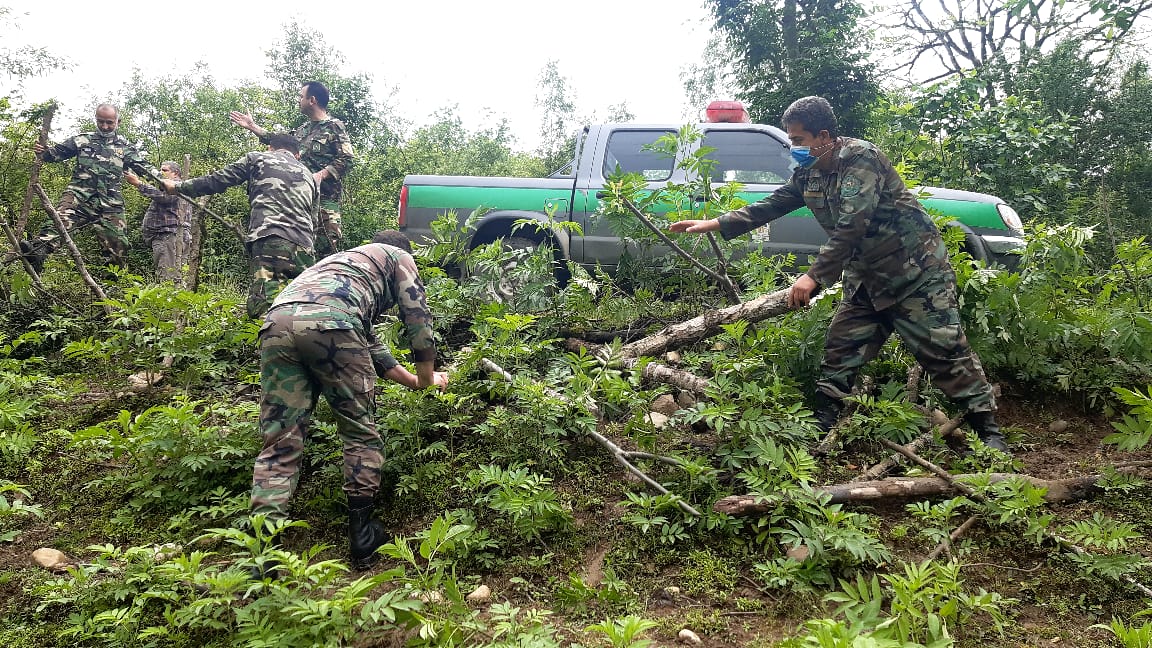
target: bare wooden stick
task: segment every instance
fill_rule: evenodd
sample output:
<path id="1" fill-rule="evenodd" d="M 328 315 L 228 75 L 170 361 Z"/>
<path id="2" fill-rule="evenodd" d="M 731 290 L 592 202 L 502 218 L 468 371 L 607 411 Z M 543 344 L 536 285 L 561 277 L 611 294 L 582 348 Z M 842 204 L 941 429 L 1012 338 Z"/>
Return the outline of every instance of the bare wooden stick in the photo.
<path id="1" fill-rule="evenodd" d="M 952 544 L 974 526 L 979 519 L 979 515 L 972 515 L 965 520 L 962 524 L 952 531 L 949 537 L 938 545 L 933 551 L 928 554 L 927 559 L 932 560 L 937 558 L 950 548 Z"/>
<path id="2" fill-rule="evenodd" d="M 862 481 L 867 480 L 877 479 L 885 475 L 899 464 L 905 456 L 901 453 L 897 452 L 873 466 L 860 475 L 857 479 Z M 903 447 L 916 454 L 935 437 L 935 431 L 929 430 Z M 950 436 L 963 421 L 963 417 L 956 417 L 941 425 L 937 430 L 942 437 Z"/>
<path id="3" fill-rule="evenodd" d="M 915 404 L 919 399 L 920 381 L 923 375 L 923 368 L 916 362 L 909 370 L 906 385 L 906 398 L 907 402 Z"/>
<path id="4" fill-rule="evenodd" d="M 686 512 L 696 517 L 700 517 L 700 512 L 690 505 L 680 497 L 670 492 L 659 483 L 640 470 L 628 460 L 627 453 L 616 444 L 598 432 L 591 430 L 587 433 L 612 455 L 615 461 L 654 490 L 662 494 L 671 496 L 680 508 Z M 514 376 L 492 361 L 487 358 L 481 358 L 480 363 L 483 368 L 498 375 L 509 383 L 514 382 Z M 574 404 L 572 400 L 550 388 L 545 387 L 545 393 L 552 397 L 569 404 Z M 582 405 L 598 418 L 600 417 L 600 410 L 595 404 L 586 402 Z"/>
<path id="5" fill-rule="evenodd" d="M 736 284 L 730 277 L 728 270 L 727 262 L 715 236 L 712 232 L 707 232 L 706 236 L 717 259 L 717 273 L 723 277 L 725 281 L 721 284 L 723 288 L 731 288 L 729 298 L 732 304 L 740 303 L 739 295 L 736 290 Z"/>
<path id="6" fill-rule="evenodd" d="M 941 468 L 898 445 L 884 439 L 880 439 L 884 444 L 894 450 L 903 454 L 920 465 L 934 472 L 973 499 L 978 502 L 987 503 L 988 499 L 965 484 L 956 481 L 954 477 Z M 1082 556 L 1093 555 L 1089 551 L 1081 547 L 1070 540 L 1054 532 L 1047 530 L 1041 530 L 1043 534 L 1062 548 Z M 1137 589 L 1147 596 L 1152 597 L 1152 590 L 1127 574 L 1122 576 L 1123 580 Z"/>
<path id="7" fill-rule="evenodd" d="M 8 239 L 16 256 L 22 263 L 26 271 L 32 279 L 34 284 L 41 289 L 44 287 L 40 277 L 29 261 L 23 254 L 19 248 L 19 240 L 9 225 L 5 222 L 0 221 L 7 239 Z"/>
<path id="8" fill-rule="evenodd" d="M 29 180 L 23 200 L 21 210 L 15 226 L 15 232 L 24 232 L 28 221 L 35 192 L 34 186 L 39 185 L 40 172 L 44 162 L 42 155 L 35 155 L 30 173 Z M 48 135 L 51 129 L 51 122 L 57 108 L 56 103 L 50 103 L 46 108 L 42 116 L 41 126 L 37 142 L 44 147 L 48 146 Z"/>
<path id="9" fill-rule="evenodd" d="M 111 307 L 107 302 L 107 296 L 100 285 L 88 272 L 82 255 L 67 230 L 62 220 L 41 185 L 35 184 L 35 190 L 40 199 L 45 210 L 49 215 L 73 257 L 77 270 L 85 282 L 102 303 L 103 310 L 109 315 L 113 314 Z"/>
<path id="10" fill-rule="evenodd" d="M 681 247 L 658 227 L 638 208 L 627 198 L 621 197 L 621 203 L 666 245 L 670 247 L 674 252 L 711 278 L 719 283 L 731 305 L 739 304 L 740 300 L 734 284 L 727 275 L 722 275 L 710 269 Z"/>

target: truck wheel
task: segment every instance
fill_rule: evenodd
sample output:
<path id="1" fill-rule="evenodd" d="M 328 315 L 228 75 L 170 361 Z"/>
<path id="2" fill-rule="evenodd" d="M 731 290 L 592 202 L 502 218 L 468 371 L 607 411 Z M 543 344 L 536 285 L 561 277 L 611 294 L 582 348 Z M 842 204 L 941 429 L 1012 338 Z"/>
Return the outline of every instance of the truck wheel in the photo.
<path id="1" fill-rule="evenodd" d="M 522 237 L 510 237 L 503 239 L 502 246 L 505 251 L 520 253 L 505 262 L 501 268 L 502 272 L 494 284 L 492 293 L 494 300 L 503 303 L 511 302 L 523 284 L 522 278 L 515 276 L 514 270 L 520 266 L 520 260 L 534 253 L 541 244 L 536 241 Z"/>
<path id="2" fill-rule="evenodd" d="M 517 271 L 526 258 L 536 252 L 543 243 L 524 237 L 509 236 L 501 240 L 501 246 L 506 253 L 511 253 L 499 267 L 481 272 L 465 270 L 465 275 L 470 277 L 473 281 L 482 281 L 480 289 L 489 301 L 499 303 L 511 303 L 521 291 L 522 287 L 530 282 L 534 282 L 537 278 L 525 276 L 523 271 Z"/>
<path id="3" fill-rule="evenodd" d="M 969 254 L 973 260 L 989 263 L 990 259 L 990 255 L 986 246 L 982 238 L 968 227 L 954 221 L 948 226 L 958 228 L 964 232 L 965 239 L 961 246 L 961 250 Z"/>

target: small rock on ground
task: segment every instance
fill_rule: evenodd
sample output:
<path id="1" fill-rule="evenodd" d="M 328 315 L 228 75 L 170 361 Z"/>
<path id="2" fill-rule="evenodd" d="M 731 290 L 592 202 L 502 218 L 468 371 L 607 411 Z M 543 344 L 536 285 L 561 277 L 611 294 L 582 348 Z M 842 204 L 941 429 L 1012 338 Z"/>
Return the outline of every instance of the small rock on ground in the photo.
<path id="1" fill-rule="evenodd" d="M 679 631 L 677 638 L 679 642 L 694 645 L 698 645 L 702 643 L 702 640 L 696 633 L 689 629 L 686 628 Z"/>
<path id="2" fill-rule="evenodd" d="M 56 572 L 63 571 L 71 564 L 69 557 L 59 550 L 48 548 L 40 548 L 32 553 L 32 557 L 35 563 L 46 569 Z"/>

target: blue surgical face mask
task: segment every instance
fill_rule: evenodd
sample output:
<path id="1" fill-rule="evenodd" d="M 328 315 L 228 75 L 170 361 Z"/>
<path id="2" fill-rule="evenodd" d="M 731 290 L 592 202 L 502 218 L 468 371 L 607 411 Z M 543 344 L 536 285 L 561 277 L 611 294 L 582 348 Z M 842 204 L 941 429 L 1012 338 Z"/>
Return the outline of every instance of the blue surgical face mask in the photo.
<path id="1" fill-rule="evenodd" d="M 834 139 L 825 145 L 819 148 L 825 149 L 818 155 L 813 155 L 810 146 L 792 146 L 790 149 L 790 155 L 793 161 L 793 169 L 798 168 L 808 169 L 814 166 L 819 160 L 822 157 L 830 151 L 837 140 Z"/>
<path id="2" fill-rule="evenodd" d="M 811 168 L 817 162 L 819 158 L 811 154 L 811 147 L 807 146 L 792 146 L 790 149 L 790 155 L 793 161 L 794 166 L 805 169 Z"/>

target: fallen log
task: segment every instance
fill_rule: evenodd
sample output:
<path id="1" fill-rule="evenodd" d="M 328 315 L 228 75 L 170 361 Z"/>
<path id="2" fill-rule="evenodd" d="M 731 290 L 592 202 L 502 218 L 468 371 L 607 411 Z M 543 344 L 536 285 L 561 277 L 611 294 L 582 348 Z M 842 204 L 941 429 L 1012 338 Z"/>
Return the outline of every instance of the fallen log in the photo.
<path id="1" fill-rule="evenodd" d="M 948 480 L 938 477 L 925 477 L 905 478 L 901 477 L 870 481 L 852 482 L 814 487 L 815 494 L 831 496 L 830 504 L 851 504 L 872 502 L 884 500 L 919 499 L 955 495 L 957 486 Z M 994 473 L 989 476 L 993 483 L 1012 478 L 1026 479 L 1034 485 L 1047 489 L 1045 500 L 1050 503 L 1063 503 L 1084 499 L 1096 492 L 1096 484 L 1104 475 L 1094 475 L 1057 480 L 1049 480 L 1011 473 Z M 778 504 L 767 502 L 761 495 L 736 495 L 719 499 L 714 505 L 713 510 L 735 516 L 748 516 L 774 511 Z M 954 475 L 954 481 L 977 475 Z"/>
<path id="2" fill-rule="evenodd" d="M 712 385 L 710 381 L 685 370 L 677 369 L 657 362 L 649 362 L 643 366 L 642 374 L 645 378 L 674 386 L 703 396 Z M 634 369 L 639 363 L 638 359 L 630 358 L 623 361 L 624 368 Z"/>
<path id="3" fill-rule="evenodd" d="M 689 320 L 668 326 L 654 334 L 622 346 L 618 358 L 634 358 L 644 356 L 654 356 L 669 349 L 685 346 L 722 332 L 722 325 L 744 320 L 751 323 L 771 318 L 793 310 L 787 303 L 788 289 L 763 295 L 750 301 L 720 309 L 709 311 Z"/>

